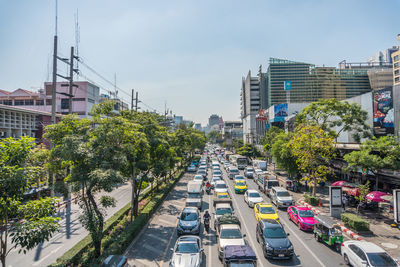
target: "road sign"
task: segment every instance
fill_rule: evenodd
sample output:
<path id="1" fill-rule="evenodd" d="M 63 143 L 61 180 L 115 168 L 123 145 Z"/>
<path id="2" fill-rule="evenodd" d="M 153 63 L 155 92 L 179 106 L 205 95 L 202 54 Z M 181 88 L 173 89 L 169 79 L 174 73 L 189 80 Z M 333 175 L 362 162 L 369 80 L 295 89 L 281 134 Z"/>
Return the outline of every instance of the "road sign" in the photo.
<path id="1" fill-rule="evenodd" d="M 292 82 L 290 81 L 284 81 L 284 90 L 292 90 Z"/>

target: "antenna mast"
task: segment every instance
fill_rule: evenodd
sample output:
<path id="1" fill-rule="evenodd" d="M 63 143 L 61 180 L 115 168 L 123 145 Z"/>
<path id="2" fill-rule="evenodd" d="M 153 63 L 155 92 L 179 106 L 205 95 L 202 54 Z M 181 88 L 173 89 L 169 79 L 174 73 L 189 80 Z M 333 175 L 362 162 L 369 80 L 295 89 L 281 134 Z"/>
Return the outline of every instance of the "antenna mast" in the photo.
<path id="1" fill-rule="evenodd" d="M 79 19 L 78 8 L 75 15 L 75 43 L 76 57 L 79 58 L 79 52 L 80 34 Z M 77 70 L 79 67 L 79 61 L 78 59 L 76 63 L 77 65 Z"/>

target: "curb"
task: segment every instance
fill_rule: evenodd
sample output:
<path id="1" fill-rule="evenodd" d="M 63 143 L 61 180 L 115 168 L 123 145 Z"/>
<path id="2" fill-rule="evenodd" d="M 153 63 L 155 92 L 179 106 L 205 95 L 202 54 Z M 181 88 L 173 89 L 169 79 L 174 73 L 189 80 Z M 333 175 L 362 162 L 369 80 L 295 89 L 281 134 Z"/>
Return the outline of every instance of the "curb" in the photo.
<path id="1" fill-rule="evenodd" d="M 340 227 L 342 232 L 349 236 L 353 239 L 359 241 L 363 241 L 364 239 L 356 233 L 352 231 L 343 225 L 341 224 L 339 224 Z"/>
<path id="2" fill-rule="evenodd" d="M 306 206 L 307 207 L 313 212 L 315 212 L 313 213 L 317 215 L 321 214 L 325 214 L 324 213 L 320 211 L 320 210 L 309 204 L 303 200 L 299 200 L 298 202 L 302 205 Z"/>

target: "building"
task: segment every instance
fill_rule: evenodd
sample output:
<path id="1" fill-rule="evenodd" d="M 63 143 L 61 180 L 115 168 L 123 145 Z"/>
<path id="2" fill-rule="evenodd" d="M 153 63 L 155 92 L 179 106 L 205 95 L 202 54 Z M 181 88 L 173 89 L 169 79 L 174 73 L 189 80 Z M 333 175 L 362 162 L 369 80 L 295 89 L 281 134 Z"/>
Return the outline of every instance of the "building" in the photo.
<path id="1" fill-rule="evenodd" d="M 214 114 L 213 114 L 209 117 L 208 122 L 208 126 L 211 127 L 215 125 L 218 125 L 219 127 L 220 117 L 218 115 Z"/>
<path id="2" fill-rule="evenodd" d="M 399 49 L 395 46 L 391 47 L 393 48 L 389 48 L 382 51 L 376 52 L 378 53 L 371 57 L 367 60 L 367 63 L 376 63 L 381 64 L 388 63 L 392 63 L 392 54 L 398 50 Z"/>
<path id="3" fill-rule="evenodd" d="M 243 138 L 243 125 L 241 121 L 225 121 L 222 130 L 222 134 L 224 141 L 228 147 L 233 145 L 234 140 L 242 140 Z"/>
<path id="4" fill-rule="evenodd" d="M 174 115 L 173 121 L 174 121 L 175 126 L 177 126 L 181 124 L 182 122 L 183 124 L 183 116 L 178 116 Z"/>
<path id="5" fill-rule="evenodd" d="M 195 129 L 199 131 L 202 131 L 203 129 L 201 125 L 201 123 L 196 123 L 194 126 Z"/>
<path id="6" fill-rule="evenodd" d="M 374 90 L 378 90 L 393 86 L 393 70 L 390 66 L 390 68 L 376 68 L 368 70 L 368 75 L 370 83 L 371 89 Z"/>
<path id="7" fill-rule="evenodd" d="M 397 38 L 399 44 L 399 48 L 396 52 L 392 53 L 393 75 L 393 94 L 394 116 L 394 121 L 395 135 L 397 135 L 400 139 L 400 124 L 399 126 L 400 118 L 400 66 L 400 33 L 399 35 L 398 33 Z"/>
<path id="8" fill-rule="evenodd" d="M 129 109 L 129 105 L 121 100 L 121 99 L 111 97 L 109 94 L 100 94 L 100 103 L 104 102 L 105 101 L 110 100 L 115 101 L 114 110 L 114 112 L 118 112 L 123 110 L 127 110 Z"/>
<path id="9" fill-rule="evenodd" d="M 393 67 L 393 82 L 394 86 L 400 85 L 400 34 L 398 34 L 397 37 L 399 44 L 399 49 L 391 54 Z"/>

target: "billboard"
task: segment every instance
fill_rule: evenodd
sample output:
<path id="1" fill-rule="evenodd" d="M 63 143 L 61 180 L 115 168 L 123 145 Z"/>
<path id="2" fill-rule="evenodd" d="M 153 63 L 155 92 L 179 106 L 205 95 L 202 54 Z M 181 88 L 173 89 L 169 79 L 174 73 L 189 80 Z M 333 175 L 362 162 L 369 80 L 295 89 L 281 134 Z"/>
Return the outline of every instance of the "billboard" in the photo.
<path id="1" fill-rule="evenodd" d="M 284 90 L 291 90 L 292 88 L 292 82 L 290 81 L 284 81 Z"/>
<path id="2" fill-rule="evenodd" d="M 288 116 L 288 104 L 286 103 L 282 104 L 278 104 L 274 105 L 274 114 L 275 112 L 274 118 L 275 116 L 275 121 L 279 120 L 283 120 L 285 119 L 283 118 Z"/>
<path id="3" fill-rule="evenodd" d="M 390 134 L 394 134 L 394 116 L 392 92 L 392 88 L 387 88 L 385 89 L 379 90 L 372 92 L 373 102 L 373 122 L 374 134 L 376 137 L 383 136 Z"/>

